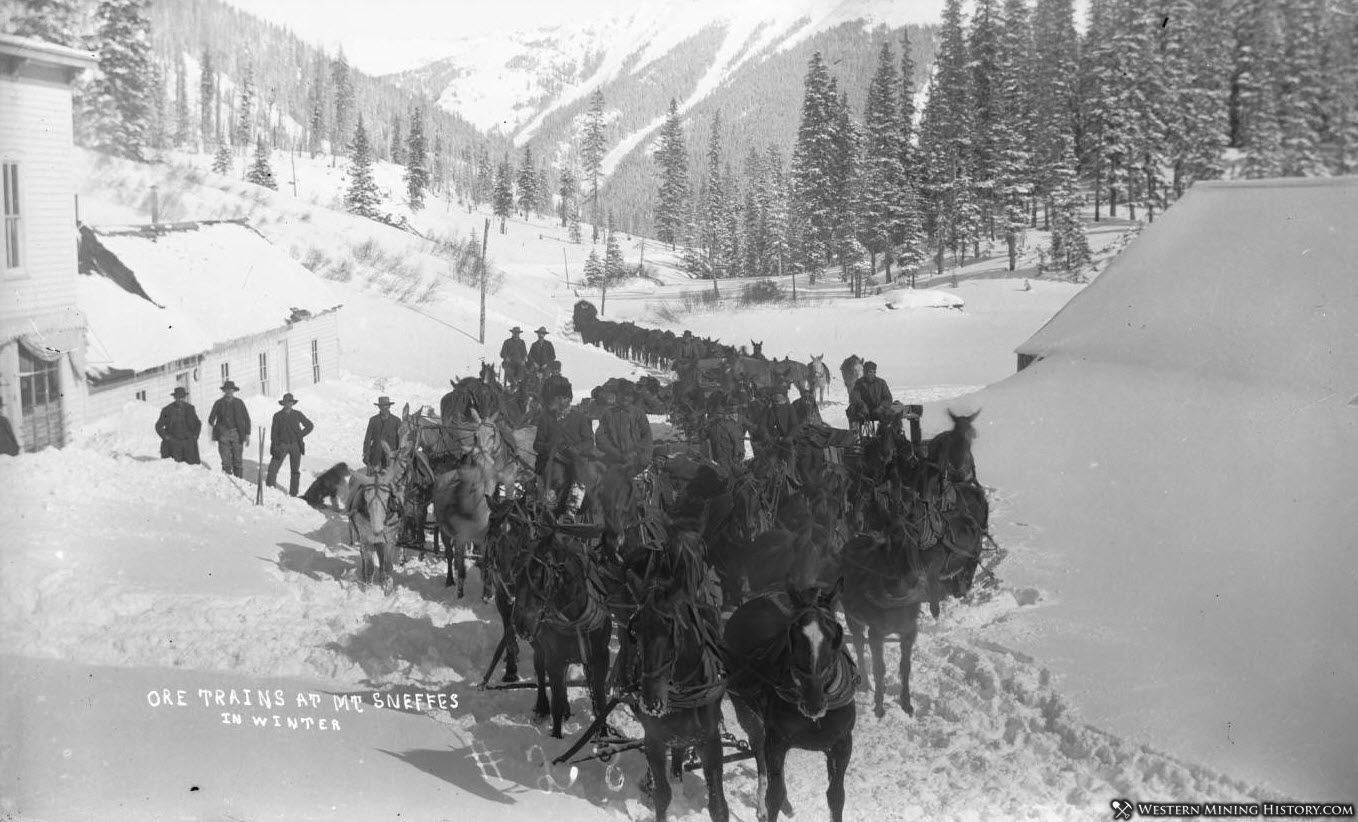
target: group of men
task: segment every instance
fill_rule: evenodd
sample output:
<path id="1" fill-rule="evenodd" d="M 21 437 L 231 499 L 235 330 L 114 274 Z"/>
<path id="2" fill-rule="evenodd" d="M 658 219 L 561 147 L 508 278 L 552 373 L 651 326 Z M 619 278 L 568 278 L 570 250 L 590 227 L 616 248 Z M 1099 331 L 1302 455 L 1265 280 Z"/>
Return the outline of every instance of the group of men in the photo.
<path id="1" fill-rule="evenodd" d="M 635 390 L 629 383 L 623 383 L 620 389 L 608 384 L 594 390 L 589 402 L 572 407 L 570 393 L 556 393 L 547 398 L 548 386 L 544 385 L 544 408 L 538 419 L 534 447 L 536 454 L 535 472 L 549 485 L 552 477 L 560 478 L 561 486 L 568 487 L 583 475 L 585 461 L 595 459 L 601 461 L 606 469 L 637 473 L 650 463 L 654 446 L 649 422 Z M 597 431 L 592 423 L 597 415 Z"/>
<path id="2" fill-rule="evenodd" d="M 223 396 L 214 402 L 208 418 L 212 440 L 217 443 L 223 472 L 239 478 L 243 476 L 243 454 L 251 435 L 251 419 L 246 404 L 237 396 L 238 386 L 228 378 L 221 386 Z M 300 460 L 305 451 L 305 439 L 314 429 L 313 423 L 296 408 L 297 400 L 289 391 L 278 403 L 283 408 L 272 417 L 270 432 L 270 461 L 267 471 L 267 481 L 271 487 L 276 487 L 277 475 L 285 458 L 290 464 L 289 494 L 296 497 L 300 481 Z M 154 428 L 161 441 L 160 454 L 162 458 L 190 464 L 201 464 L 198 443 L 202 425 L 184 387 L 179 385 L 172 393 L 172 402 L 163 408 Z"/>
<path id="3" fill-rule="evenodd" d="M 500 352 L 502 371 L 508 384 L 516 384 L 526 364 L 541 368 L 548 368 L 556 359 L 554 345 L 545 338 L 549 332 L 545 327 L 539 327 L 535 332 L 539 338 L 528 348 L 521 337 L 522 330 L 518 325 L 510 329 L 511 336 L 503 342 Z"/>

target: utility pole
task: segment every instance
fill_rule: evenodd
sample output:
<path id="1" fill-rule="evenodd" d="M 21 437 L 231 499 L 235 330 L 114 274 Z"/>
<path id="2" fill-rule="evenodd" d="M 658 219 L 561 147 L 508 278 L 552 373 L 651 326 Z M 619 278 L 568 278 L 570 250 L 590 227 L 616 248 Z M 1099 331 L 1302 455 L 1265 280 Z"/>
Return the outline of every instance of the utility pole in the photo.
<path id="1" fill-rule="evenodd" d="M 569 270 L 566 250 L 563 246 L 562 253 L 563 251 L 563 267 L 565 270 L 565 284 L 567 289 L 569 290 Z"/>
<path id="2" fill-rule="evenodd" d="M 486 317 L 486 302 L 487 280 L 486 252 L 490 225 L 490 218 L 485 218 L 480 263 L 481 268 L 480 275 L 480 309 L 479 342 L 484 345 L 485 339 Z"/>

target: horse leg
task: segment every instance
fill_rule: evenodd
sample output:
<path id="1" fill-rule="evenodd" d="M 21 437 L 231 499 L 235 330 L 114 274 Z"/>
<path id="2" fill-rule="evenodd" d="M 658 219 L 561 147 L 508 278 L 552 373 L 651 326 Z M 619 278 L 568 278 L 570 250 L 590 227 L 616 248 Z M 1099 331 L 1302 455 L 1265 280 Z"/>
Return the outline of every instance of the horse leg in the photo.
<path id="1" fill-rule="evenodd" d="M 566 681 L 567 663 L 554 658 L 548 672 L 548 676 L 551 693 L 552 736 L 559 739 L 563 738 L 562 729 L 563 722 L 570 716 L 568 695 Z"/>
<path id="2" fill-rule="evenodd" d="M 553 712 L 546 691 L 547 681 L 545 662 L 542 649 L 538 643 L 534 642 L 532 647 L 534 659 L 534 669 L 537 685 L 537 696 L 533 713 L 535 718 L 543 720 Z"/>
<path id="3" fill-rule="evenodd" d="M 848 613 L 846 608 L 845 617 L 850 633 L 851 640 L 854 646 L 857 667 L 859 671 L 867 669 L 866 652 L 866 646 L 864 640 L 864 624 Z M 865 692 L 871 689 L 865 678 L 860 678 L 858 689 Z"/>
<path id="4" fill-rule="evenodd" d="M 706 707 L 708 733 L 701 752 L 704 778 L 708 791 L 708 810 L 712 822 L 729 822 L 729 810 L 725 796 L 723 780 L 723 751 L 720 733 L 720 699 Z"/>
<path id="5" fill-rule="evenodd" d="M 442 536 L 445 557 L 447 568 L 447 572 L 445 582 L 445 587 L 452 587 L 455 583 L 454 568 L 455 542 L 453 534 L 446 530 L 440 525 L 438 531 Z"/>
<path id="6" fill-rule="evenodd" d="M 467 574 L 466 563 L 467 542 L 459 540 L 455 554 L 457 596 L 460 600 L 464 596 L 465 582 Z"/>
<path id="7" fill-rule="evenodd" d="M 669 776 L 671 780 L 682 781 L 684 759 L 688 749 L 687 747 L 670 748 L 670 769 Z"/>
<path id="8" fill-rule="evenodd" d="M 517 633 L 513 627 L 511 606 L 504 595 L 496 597 L 496 606 L 502 621 L 502 634 L 505 645 L 505 673 L 501 682 L 518 682 L 518 642 Z"/>
<path id="9" fill-rule="evenodd" d="M 378 574 L 383 592 L 388 594 L 394 589 L 394 580 L 392 564 L 392 554 L 395 547 L 389 542 L 378 543 L 377 556 L 379 564 Z"/>
<path id="10" fill-rule="evenodd" d="M 672 788 L 666 776 L 665 768 L 668 748 L 658 734 L 654 737 L 647 735 L 644 747 L 651 777 L 651 796 L 654 806 L 656 822 L 665 822 L 668 808 L 672 799 Z"/>
<path id="11" fill-rule="evenodd" d="M 853 738 L 850 730 L 826 752 L 826 760 L 828 776 L 828 784 L 826 796 L 830 811 L 832 822 L 842 822 L 845 797 L 844 782 L 847 769 L 852 753 Z"/>
<path id="12" fill-rule="evenodd" d="M 868 640 L 871 648 L 872 658 L 872 668 L 875 688 L 874 699 L 874 713 L 880 720 L 885 714 L 884 702 L 885 680 L 885 660 L 884 655 L 885 629 L 874 623 L 868 623 Z"/>
<path id="13" fill-rule="evenodd" d="M 584 664 L 595 718 L 602 716 L 607 711 L 608 705 L 607 684 L 609 668 L 609 641 L 612 633 L 611 625 L 606 629 L 601 629 L 595 633 L 588 650 L 590 659 Z"/>
<path id="14" fill-rule="evenodd" d="M 907 615 L 900 626 L 900 651 L 901 657 L 899 671 L 901 686 L 900 704 L 907 714 L 913 716 L 914 712 L 911 699 L 909 684 L 912 660 L 912 651 L 918 634 L 918 621 L 919 605 L 914 605 L 907 608 Z"/>
<path id="15" fill-rule="evenodd" d="M 765 739 L 765 757 L 768 776 L 767 781 L 766 813 L 769 822 L 777 822 L 778 816 L 783 809 L 787 798 L 784 769 L 786 756 L 790 747 L 782 740 L 776 738 L 771 732 Z"/>
<path id="16" fill-rule="evenodd" d="M 757 772 L 757 785 L 754 805 L 758 822 L 767 822 L 766 802 L 768 782 L 765 747 L 765 730 L 762 718 L 755 710 L 740 698 L 733 695 L 731 700 L 738 722 L 746 734 L 750 750 L 754 755 Z"/>

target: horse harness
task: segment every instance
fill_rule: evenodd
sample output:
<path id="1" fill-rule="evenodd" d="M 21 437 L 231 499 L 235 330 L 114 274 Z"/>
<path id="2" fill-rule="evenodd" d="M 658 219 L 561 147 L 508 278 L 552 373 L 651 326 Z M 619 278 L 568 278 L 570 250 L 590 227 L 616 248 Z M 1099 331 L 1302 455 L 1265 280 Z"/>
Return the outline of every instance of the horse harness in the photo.
<path id="1" fill-rule="evenodd" d="M 793 631 L 806 613 L 815 611 L 823 623 L 825 610 L 814 603 L 794 609 L 790 595 L 783 590 L 759 595 L 773 604 L 786 619 L 787 628 L 778 639 L 754 654 L 742 670 L 750 673 L 782 701 L 800 708 L 801 700 L 792 677 L 792 669 L 785 662 Z M 840 647 L 831 664 L 835 667 L 824 687 L 827 711 L 844 707 L 852 703 L 860 678 L 855 664 L 845 648 Z M 786 673 L 782 680 L 776 679 L 765 672 L 771 670 Z"/>

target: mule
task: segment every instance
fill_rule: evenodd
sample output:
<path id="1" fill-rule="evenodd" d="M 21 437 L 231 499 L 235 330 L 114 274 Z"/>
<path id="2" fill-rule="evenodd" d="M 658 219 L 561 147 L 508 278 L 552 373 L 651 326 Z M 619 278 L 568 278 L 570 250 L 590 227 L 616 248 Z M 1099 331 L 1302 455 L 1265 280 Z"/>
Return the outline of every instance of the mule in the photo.
<path id="1" fill-rule="evenodd" d="M 807 365 L 807 378 L 809 387 L 815 399 L 817 406 L 823 405 L 825 401 L 825 393 L 831 381 L 830 371 L 823 360 L 825 354 L 813 355 Z"/>
<path id="2" fill-rule="evenodd" d="M 959 416 L 949 409 L 948 413 L 954 427 L 937 435 L 929 440 L 927 449 L 928 459 L 942 471 L 947 479 L 954 482 L 964 482 L 977 481 L 974 460 L 972 453 L 972 443 L 979 435 L 973 424 L 980 413 L 980 409 L 968 416 Z"/>
<path id="3" fill-rule="evenodd" d="M 515 631 L 528 639 L 533 650 L 537 692 L 534 715 L 539 718 L 551 717 L 553 738 L 562 738 L 562 723 L 570 715 L 566 681 L 567 666 L 579 661 L 584 667 L 595 718 L 606 713 L 606 684 L 613 622 L 602 597 L 602 589 L 591 561 L 583 549 L 565 543 L 561 534 L 549 533 L 525 557 L 515 579 L 513 618 Z"/>
<path id="4" fill-rule="evenodd" d="M 863 375 L 863 366 L 864 360 L 857 355 L 851 355 L 842 362 L 840 368 L 841 376 L 847 390 L 851 395 L 854 385 Z"/>
<path id="5" fill-rule="evenodd" d="M 737 716 L 750 741 L 759 775 L 757 815 L 761 822 L 776 822 L 780 812 L 792 813 L 787 801 L 784 768 L 786 754 L 792 748 L 825 752 L 829 782 L 826 795 L 832 822 L 842 822 L 845 797 L 844 780 L 851 757 L 857 712 L 854 697 L 858 677 L 852 660 L 843 647 L 843 629 L 833 613 L 839 585 L 832 588 L 794 589 L 761 595 L 741 605 L 727 622 L 723 634 L 729 674 L 728 687 Z"/>
<path id="6" fill-rule="evenodd" d="M 401 520 L 402 508 L 401 492 L 392 479 L 403 470 L 394 463 L 386 469 L 373 472 L 370 481 L 351 483 L 346 508 L 350 513 L 351 532 L 356 538 L 360 553 L 360 580 L 366 583 L 377 582 L 386 593 L 394 589 L 394 579 L 391 575 Z"/>
<path id="7" fill-rule="evenodd" d="M 446 587 L 456 586 L 458 599 L 464 596 L 467 572 L 466 559 L 468 547 L 480 547 L 484 553 L 490 517 L 489 498 L 495 493 L 496 485 L 494 475 L 481 460 L 469 460 L 460 466 L 435 478 L 432 493 L 433 513 L 438 535 L 443 543 L 447 565 Z M 483 572 L 483 596 L 490 591 Z"/>

